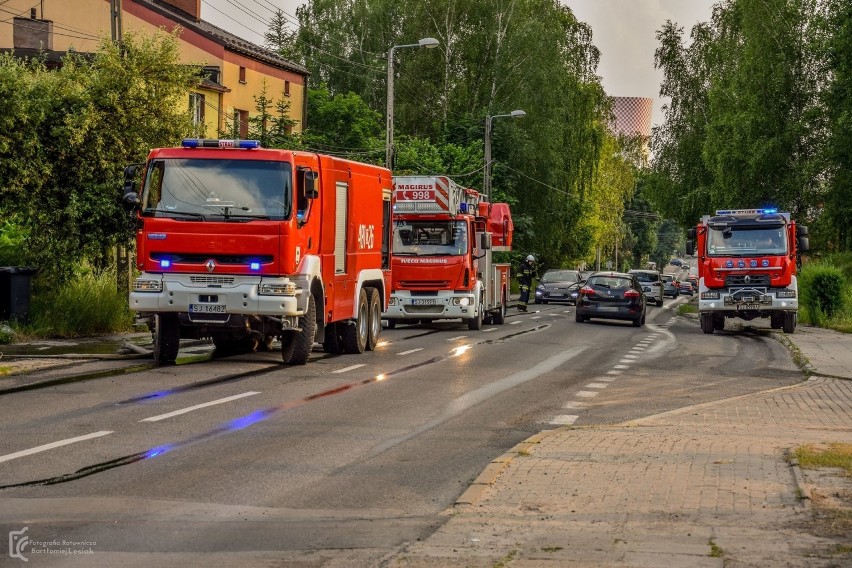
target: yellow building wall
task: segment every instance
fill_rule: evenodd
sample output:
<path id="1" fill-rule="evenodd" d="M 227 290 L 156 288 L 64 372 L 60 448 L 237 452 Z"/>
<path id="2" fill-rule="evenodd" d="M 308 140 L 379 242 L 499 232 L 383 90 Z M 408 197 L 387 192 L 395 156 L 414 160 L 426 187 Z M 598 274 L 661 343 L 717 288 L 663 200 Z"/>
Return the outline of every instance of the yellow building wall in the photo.
<path id="1" fill-rule="evenodd" d="M 259 97 L 266 81 L 268 98 L 274 103 L 281 99 L 290 102 L 289 117 L 297 122 L 292 131 L 300 133 L 305 92 L 304 85 L 305 77 L 296 73 L 279 69 L 238 53 L 227 51 L 224 47 L 188 30 L 183 30 L 180 42 L 180 59 L 182 63 L 215 66 L 223 70 L 219 82 L 231 91 L 223 93 L 199 88 L 192 90 L 204 94 L 206 105 L 205 114 L 206 136 L 218 137 L 218 131 L 227 129 L 236 109 L 248 111 L 251 117 L 257 114 L 254 97 Z M 74 49 L 81 52 L 95 52 L 100 39 L 111 38 L 109 0 L 51 0 L 43 3 L 45 13 L 41 13 L 40 4 L 35 5 L 38 18 L 53 21 L 53 51 Z M 123 1 L 122 26 L 125 33 L 131 32 L 149 34 L 161 27 L 172 30 L 174 23 L 152 14 L 145 8 L 128 0 Z M 0 6 L 0 48 L 13 48 L 13 16 L 28 17 L 34 0 L 9 0 Z M 246 67 L 244 84 L 239 81 L 240 67 Z M 284 96 L 285 81 L 290 81 L 290 96 Z M 188 92 L 182 104 L 188 112 L 189 98 Z M 268 112 L 275 114 L 274 105 Z"/>

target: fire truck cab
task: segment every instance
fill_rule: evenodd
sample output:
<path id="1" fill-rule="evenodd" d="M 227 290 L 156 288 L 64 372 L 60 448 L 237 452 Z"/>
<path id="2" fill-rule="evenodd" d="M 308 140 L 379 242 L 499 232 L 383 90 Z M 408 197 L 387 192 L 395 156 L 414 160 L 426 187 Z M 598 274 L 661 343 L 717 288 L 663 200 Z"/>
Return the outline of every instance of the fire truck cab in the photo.
<path id="1" fill-rule="evenodd" d="M 509 290 L 509 265 L 492 261 L 492 252 L 511 250 L 513 226 L 508 205 L 503 203 L 491 204 L 478 192 L 461 186 L 444 176 L 400 176 L 394 178 L 393 280 L 390 302 L 383 316 L 391 329 L 399 322 L 423 322 L 442 319 L 463 319 L 471 330 L 481 329 L 483 323 L 502 324 L 505 319 Z"/>
<path id="2" fill-rule="evenodd" d="M 807 227 L 796 224 L 789 214 L 772 209 L 743 209 L 739 210 L 718 210 L 715 215 L 705 215 L 694 229 L 690 229 L 686 253 L 696 255 L 699 280 L 699 318 L 702 331 L 709 334 L 724 328 L 724 319 L 733 317 L 749 320 L 769 317 L 773 329 L 783 328 L 785 333 L 793 333 L 797 324 L 798 292 L 796 272 L 800 253 L 808 250 Z"/>

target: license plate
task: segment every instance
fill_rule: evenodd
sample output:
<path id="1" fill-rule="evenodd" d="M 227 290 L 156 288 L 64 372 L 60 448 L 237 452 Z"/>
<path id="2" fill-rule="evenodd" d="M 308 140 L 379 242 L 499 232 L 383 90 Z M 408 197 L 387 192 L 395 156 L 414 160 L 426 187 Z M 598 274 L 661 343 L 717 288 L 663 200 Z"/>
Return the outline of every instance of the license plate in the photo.
<path id="1" fill-rule="evenodd" d="M 415 299 L 412 301 L 412 305 L 434 305 L 438 302 L 437 301 L 436 299 Z"/>
<path id="2" fill-rule="evenodd" d="M 604 312 L 615 312 L 619 309 L 617 307 L 605 306 L 599 306 L 597 311 Z"/>
<path id="3" fill-rule="evenodd" d="M 226 313 L 226 306 L 221 304 L 189 304 L 189 313 Z"/>
<path id="4" fill-rule="evenodd" d="M 650 292 L 651 290 L 651 288 L 649 287 L 643 287 L 643 291 L 646 292 Z"/>
<path id="5" fill-rule="evenodd" d="M 744 304 L 738 304 L 737 306 L 737 310 L 740 311 L 752 311 L 759 310 L 759 304 L 753 303 L 746 303 Z"/>

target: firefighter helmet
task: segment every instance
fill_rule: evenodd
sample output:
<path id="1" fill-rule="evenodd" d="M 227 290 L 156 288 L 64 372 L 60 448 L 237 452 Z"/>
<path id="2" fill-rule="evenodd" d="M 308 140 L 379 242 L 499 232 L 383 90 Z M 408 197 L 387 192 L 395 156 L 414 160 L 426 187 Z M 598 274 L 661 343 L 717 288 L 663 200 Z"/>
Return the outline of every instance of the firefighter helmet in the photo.
<path id="1" fill-rule="evenodd" d="M 531 262 L 535 262 L 535 258 L 533 255 L 529 255 L 526 257 L 526 261 Z"/>

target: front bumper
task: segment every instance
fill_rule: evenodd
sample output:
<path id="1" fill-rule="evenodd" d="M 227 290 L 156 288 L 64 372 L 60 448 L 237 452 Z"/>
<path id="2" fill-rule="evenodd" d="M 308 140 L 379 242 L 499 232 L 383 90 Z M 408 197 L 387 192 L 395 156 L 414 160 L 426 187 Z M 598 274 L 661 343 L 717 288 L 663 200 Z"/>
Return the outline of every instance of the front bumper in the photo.
<path id="1" fill-rule="evenodd" d="M 426 295 L 421 293 L 413 294 L 409 291 L 397 291 L 392 293 L 387 310 L 382 314 L 382 318 L 396 320 L 411 319 L 415 320 L 424 319 L 468 319 L 476 316 L 476 307 L 475 296 L 473 292 L 458 292 L 457 291 L 440 291 Z"/>
<path id="2" fill-rule="evenodd" d="M 139 278 L 149 281 L 162 280 L 162 291 L 131 291 L 129 298 L 129 309 L 142 313 L 164 313 L 168 312 L 187 313 L 191 321 L 203 321 L 212 323 L 229 315 L 269 316 L 279 318 L 295 318 L 303 313 L 299 306 L 298 296 L 302 293 L 298 288 L 295 295 L 263 295 L 259 293 L 261 283 L 284 282 L 286 278 L 270 278 L 235 276 L 214 276 L 183 274 L 153 274 L 143 273 Z"/>
<path id="3" fill-rule="evenodd" d="M 735 316 L 739 314 L 768 315 L 774 312 L 796 312 L 798 308 L 798 297 L 778 297 L 779 292 L 789 294 L 789 290 L 796 292 L 796 288 L 751 288 L 710 290 L 701 285 L 699 289 L 699 312 L 706 312 L 723 313 L 726 315 Z M 707 295 L 718 291 L 719 298 L 707 298 Z"/>

